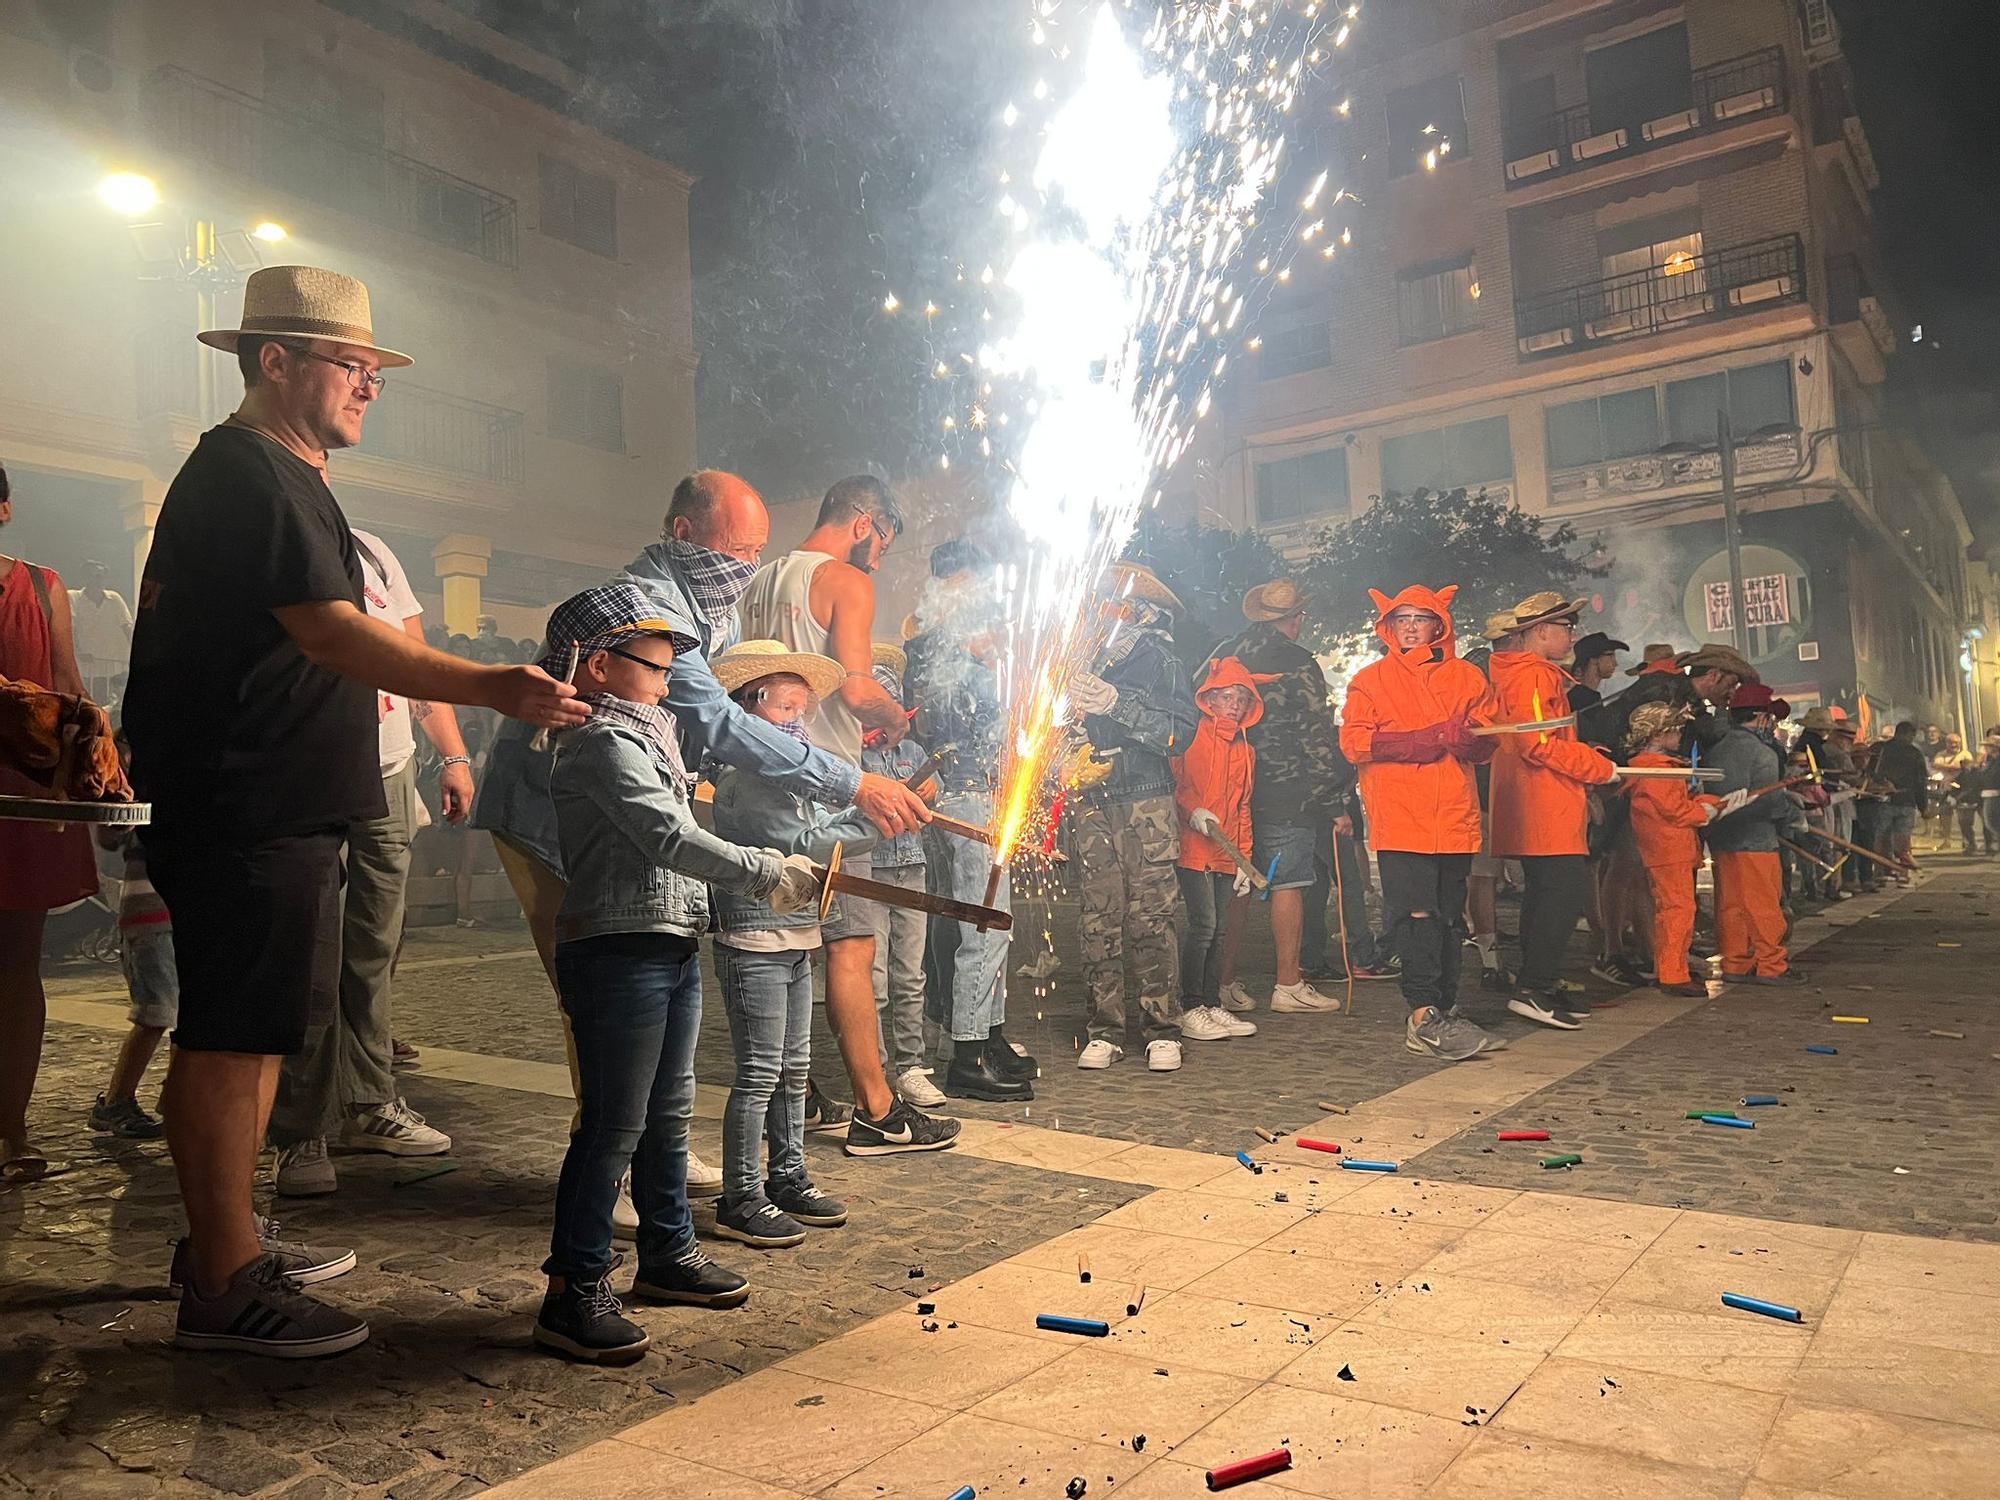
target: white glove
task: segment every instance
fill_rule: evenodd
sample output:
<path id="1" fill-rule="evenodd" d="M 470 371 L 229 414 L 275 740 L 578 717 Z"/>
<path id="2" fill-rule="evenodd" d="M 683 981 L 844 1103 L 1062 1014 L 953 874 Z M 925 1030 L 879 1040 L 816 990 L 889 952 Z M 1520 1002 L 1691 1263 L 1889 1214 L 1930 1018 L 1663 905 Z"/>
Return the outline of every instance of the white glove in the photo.
<path id="1" fill-rule="evenodd" d="M 780 882 L 766 899 L 777 916 L 786 916 L 803 909 L 818 899 L 822 885 L 812 862 L 806 855 L 794 854 L 784 857 Z"/>
<path id="2" fill-rule="evenodd" d="M 1191 811 L 1188 817 L 1189 826 L 1195 831 L 1205 836 L 1213 836 L 1220 831 L 1219 817 L 1207 808 L 1196 808 Z"/>
<path id="3" fill-rule="evenodd" d="M 1725 795 L 1722 801 L 1722 806 L 1716 817 L 1724 817 L 1741 810 L 1748 802 L 1748 789 L 1738 789 Z"/>
<path id="4" fill-rule="evenodd" d="M 1086 714 L 1107 714 L 1118 702 L 1118 690 L 1106 681 L 1088 672 L 1079 672 L 1071 681 L 1068 695 L 1073 706 Z"/>
<path id="5" fill-rule="evenodd" d="M 1239 868 L 1234 878 L 1232 889 L 1235 896 L 1244 896 L 1250 894 L 1253 888 L 1253 883 L 1248 872 Z"/>

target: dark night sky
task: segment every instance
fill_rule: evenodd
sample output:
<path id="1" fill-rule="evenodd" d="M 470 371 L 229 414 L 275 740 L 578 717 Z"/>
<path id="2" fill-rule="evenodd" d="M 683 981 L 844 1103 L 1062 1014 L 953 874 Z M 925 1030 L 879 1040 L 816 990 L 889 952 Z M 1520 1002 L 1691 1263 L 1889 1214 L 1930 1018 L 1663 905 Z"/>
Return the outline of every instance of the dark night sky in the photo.
<path id="1" fill-rule="evenodd" d="M 702 461 L 739 468 L 774 496 L 807 493 L 834 471 L 870 467 L 898 476 L 931 452 L 941 396 L 922 378 L 932 359 L 919 322 L 878 316 L 883 289 L 918 295 L 948 284 L 953 256 L 977 248 L 990 189 L 971 174 L 985 162 L 993 114 L 1024 82 L 1026 0 L 451 0 L 580 69 L 592 80 L 591 105 L 613 129 L 696 170 L 695 305 L 703 363 L 699 415 Z M 1898 350 L 1893 378 L 1898 419 L 1918 427 L 1955 478 L 1975 528 L 2000 540 L 2000 292 L 1993 277 L 2000 238 L 2000 109 L 1992 104 L 2000 9 L 1987 0 L 1836 0 L 1845 44 L 1882 177 L 1876 213 L 1899 303 L 1927 340 Z"/>

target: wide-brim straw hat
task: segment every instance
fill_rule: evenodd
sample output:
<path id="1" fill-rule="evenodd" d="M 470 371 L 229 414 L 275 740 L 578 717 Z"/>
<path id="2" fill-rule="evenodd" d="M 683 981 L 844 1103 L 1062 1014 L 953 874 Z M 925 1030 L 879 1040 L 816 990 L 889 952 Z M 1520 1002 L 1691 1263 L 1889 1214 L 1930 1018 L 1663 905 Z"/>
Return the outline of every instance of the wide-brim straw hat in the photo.
<path id="1" fill-rule="evenodd" d="M 1641 704 L 1632 711 L 1626 730 L 1626 748 L 1628 752 L 1638 749 L 1665 731 L 1681 726 L 1692 718 L 1692 711 L 1689 705 L 1655 701 Z"/>
<path id="2" fill-rule="evenodd" d="M 839 662 L 820 654 L 794 651 L 776 640 L 750 640 L 732 646 L 711 660 L 712 671 L 727 693 L 733 695 L 746 685 L 762 677 L 780 674 L 792 675 L 803 679 L 816 700 L 824 701 L 840 688 L 848 673 Z"/>
<path id="3" fill-rule="evenodd" d="M 1676 665 L 1684 670 L 1699 671 L 1705 669 L 1719 670 L 1732 674 L 1745 684 L 1761 683 L 1761 677 L 1751 663 L 1731 646 L 1723 643 L 1706 643 L 1690 651 L 1681 653 L 1675 657 Z"/>
<path id="4" fill-rule="evenodd" d="M 1300 588 L 1292 579 L 1282 578 L 1261 584 L 1249 590 L 1244 597 L 1241 608 L 1246 620 L 1257 623 L 1267 623 L 1289 618 L 1309 605 L 1313 596 Z"/>
<path id="5" fill-rule="evenodd" d="M 1504 633 L 1513 633 L 1525 630 L 1539 624 L 1579 615 L 1588 602 L 1587 598 L 1569 599 L 1556 591 L 1542 591 L 1527 597 L 1504 613 L 1511 622 Z"/>
<path id="6" fill-rule="evenodd" d="M 1824 706 L 1816 706 L 1807 710 L 1802 720 L 1803 729 L 1824 734 L 1832 732 L 1835 726 L 1835 722 L 1830 711 Z"/>
<path id="7" fill-rule="evenodd" d="M 1135 598 L 1176 613 L 1184 613 L 1184 606 L 1178 597 L 1157 575 L 1152 569 L 1143 565 L 1123 562 L 1113 565 L 1107 576 L 1107 590 L 1113 598 Z"/>
<path id="8" fill-rule="evenodd" d="M 872 645 L 872 662 L 877 667 L 887 667 L 900 680 L 907 672 L 907 654 L 900 645 L 886 641 L 874 641 Z"/>
<path id="9" fill-rule="evenodd" d="M 1658 661 L 1672 659 L 1676 654 L 1676 648 L 1670 643 L 1648 643 L 1642 647 L 1641 659 L 1638 664 L 1627 669 L 1625 675 L 1635 677 L 1642 675 L 1648 668 Z"/>
<path id="10" fill-rule="evenodd" d="M 255 271 L 245 286 L 243 315 L 238 329 L 198 331 L 196 339 L 209 346 L 233 354 L 244 336 L 315 339 L 374 352 L 384 368 L 403 368 L 415 363 L 411 357 L 378 344 L 373 329 L 369 294 L 366 285 L 353 277 L 311 266 L 274 266 Z"/>

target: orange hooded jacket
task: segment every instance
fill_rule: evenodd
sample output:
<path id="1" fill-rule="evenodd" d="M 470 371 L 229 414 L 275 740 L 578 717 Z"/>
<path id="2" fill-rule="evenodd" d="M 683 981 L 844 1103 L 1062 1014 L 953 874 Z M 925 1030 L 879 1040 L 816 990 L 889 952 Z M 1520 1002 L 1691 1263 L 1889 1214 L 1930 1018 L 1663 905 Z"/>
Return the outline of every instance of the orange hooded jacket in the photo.
<path id="1" fill-rule="evenodd" d="M 1493 760 L 1490 788 L 1491 854 L 1504 858 L 1587 854 L 1587 786 L 1612 781 L 1615 763 L 1577 738 L 1574 725 L 1555 729 L 1506 735 Z M 1499 722 L 1512 723 L 1565 716 L 1572 677 L 1558 665 L 1530 652 L 1494 652 L 1488 665 L 1499 701 Z"/>
<path id="2" fill-rule="evenodd" d="M 1629 782 L 1633 830 L 1643 865 L 1690 868 L 1701 863 L 1700 843 L 1694 831 L 1709 821 L 1709 808 L 1720 805 L 1718 799 L 1691 794 L 1684 781 L 1662 778 Z M 1639 767 L 1687 767 L 1687 759 L 1653 751 L 1641 751 L 1630 757 L 1630 764 Z"/>
<path id="3" fill-rule="evenodd" d="M 1428 729 L 1456 719 L 1475 724 L 1493 723 L 1493 697 L 1488 682 L 1476 667 L 1456 656 L 1450 605 L 1457 591 L 1456 585 L 1434 591 L 1414 585 L 1391 597 L 1369 590 L 1378 611 L 1377 633 L 1388 646 L 1388 655 L 1358 671 L 1350 681 L 1340 729 L 1340 748 L 1357 767 L 1371 844 L 1375 849 L 1430 854 L 1475 854 L 1481 847 L 1481 817 L 1473 764 L 1451 752 L 1425 763 L 1379 760 L 1373 755 L 1376 735 Z M 1400 651 L 1386 622 L 1392 610 L 1406 606 L 1434 613 L 1444 622 L 1441 636 L 1428 648 Z"/>
<path id="4" fill-rule="evenodd" d="M 1172 758 L 1176 802 L 1181 818 L 1179 865 L 1186 869 L 1232 875 L 1239 868 L 1219 844 L 1189 827 L 1187 819 L 1196 808 L 1206 808 L 1216 815 L 1223 835 L 1248 857 L 1254 848 L 1250 801 L 1254 783 L 1255 753 L 1244 732 L 1263 718 L 1264 707 L 1258 686 L 1275 680 L 1276 674 L 1254 674 L 1234 656 L 1215 659 L 1194 697 L 1202 718 L 1185 754 Z M 1251 706 L 1240 724 L 1218 718 L 1207 698 L 1211 691 L 1238 685 L 1250 689 Z"/>

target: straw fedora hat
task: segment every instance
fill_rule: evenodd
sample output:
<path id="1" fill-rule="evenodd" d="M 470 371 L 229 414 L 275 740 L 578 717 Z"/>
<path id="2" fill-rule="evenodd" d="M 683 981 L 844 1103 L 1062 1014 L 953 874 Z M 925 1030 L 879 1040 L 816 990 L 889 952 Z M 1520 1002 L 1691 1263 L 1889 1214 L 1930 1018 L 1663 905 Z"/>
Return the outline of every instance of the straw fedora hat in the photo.
<path id="1" fill-rule="evenodd" d="M 1757 684 L 1761 682 L 1760 676 L 1752 664 L 1731 646 L 1723 643 L 1705 643 L 1695 649 L 1675 656 L 1676 665 L 1685 670 L 1717 669 L 1734 675 L 1744 684 Z"/>
<path id="2" fill-rule="evenodd" d="M 1829 709 L 1823 706 L 1815 706 L 1807 710 L 1803 717 L 1802 723 L 1804 729 L 1825 734 L 1833 732 L 1835 722 Z"/>
<path id="3" fill-rule="evenodd" d="M 824 655 L 793 651 L 778 641 L 765 639 L 740 642 L 718 655 L 711 663 L 714 674 L 727 693 L 732 695 L 747 684 L 765 676 L 787 674 L 803 678 L 816 701 L 823 701 L 837 691 L 847 675 L 841 664 Z"/>
<path id="4" fill-rule="evenodd" d="M 886 641 L 875 641 L 872 645 L 872 662 L 877 667 L 887 667 L 900 680 L 907 672 L 907 654 L 900 645 Z"/>
<path id="5" fill-rule="evenodd" d="M 1672 659 L 1676 654 L 1676 648 L 1670 643 L 1648 643 L 1642 647 L 1641 659 L 1639 664 L 1627 669 L 1625 675 L 1635 677 L 1642 675 L 1650 666 L 1659 661 Z"/>
<path id="6" fill-rule="evenodd" d="M 1184 613 L 1184 606 L 1179 598 L 1157 575 L 1151 568 L 1138 564 L 1121 562 L 1113 565 L 1107 579 L 1108 591 L 1113 598 L 1132 597 L 1177 613 Z"/>
<path id="7" fill-rule="evenodd" d="M 415 362 L 407 355 L 383 347 L 375 341 L 368 290 L 361 280 L 310 266 L 274 266 L 255 271 L 245 286 L 243 315 L 239 329 L 200 331 L 196 336 L 201 343 L 233 354 L 243 336 L 312 338 L 375 352 L 384 368 L 408 367 Z"/>
<path id="8" fill-rule="evenodd" d="M 1496 641 L 1514 632 L 1513 613 L 1510 609 L 1487 615 L 1482 632 L 1483 636 L 1489 641 Z"/>
<path id="9" fill-rule="evenodd" d="M 1304 609 L 1312 600 L 1312 594 L 1302 590 L 1291 579 L 1281 578 L 1258 585 L 1247 592 L 1241 606 L 1244 617 L 1251 622 L 1266 623 L 1286 619 Z"/>
<path id="10" fill-rule="evenodd" d="M 1542 591 L 1527 597 L 1504 613 L 1510 621 L 1507 633 L 1522 631 L 1539 624 L 1579 615 L 1588 602 L 1587 598 L 1569 599 L 1555 591 Z"/>

